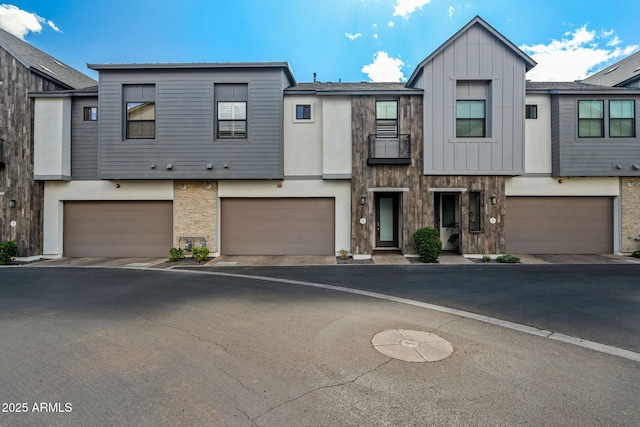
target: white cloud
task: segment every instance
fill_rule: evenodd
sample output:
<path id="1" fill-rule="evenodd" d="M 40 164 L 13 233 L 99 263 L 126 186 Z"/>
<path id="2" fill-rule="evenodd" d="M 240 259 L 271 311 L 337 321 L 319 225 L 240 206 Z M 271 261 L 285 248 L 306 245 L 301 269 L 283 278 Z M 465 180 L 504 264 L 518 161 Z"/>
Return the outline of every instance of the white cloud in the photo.
<path id="1" fill-rule="evenodd" d="M 450 6 L 448 9 L 448 16 L 451 17 L 453 16 L 456 9 L 454 8 L 456 7 Z"/>
<path id="2" fill-rule="evenodd" d="M 405 19 L 408 19 L 410 15 L 418 9 L 423 9 L 421 8 L 432 0 L 396 0 L 393 16 L 400 16 Z"/>
<path id="3" fill-rule="evenodd" d="M 571 81 L 583 79 L 597 70 L 597 66 L 601 68 L 608 63 L 628 55 L 638 49 L 639 45 L 631 45 L 624 47 L 615 47 L 622 43 L 613 31 L 602 32 L 598 35 L 595 31 L 588 31 L 586 24 L 572 32 L 567 32 L 561 40 L 552 40 L 549 44 L 523 45 L 519 47 L 534 59 L 539 64 L 527 74 L 527 78 L 536 81 Z"/>
<path id="4" fill-rule="evenodd" d="M 378 38 L 378 34 L 376 33 L 374 33 L 373 36 L 373 38 L 377 39 Z"/>
<path id="5" fill-rule="evenodd" d="M 360 33 L 354 34 L 346 32 L 345 35 L 346 37 L 352 41 L 363 35 Z"/>
<path id="6" fill-rule="evenodd" d="M 389 26 L 387 27 L 394 27 L 394 23 L 393 21 L 389 21 L 387 25 Z"/>
<path id="7" fill-rule="evenodd" d="M 399 58 L 391 58 L 385 51 L 380 51 L 375 54 L 373 63 L 364 66 L 361 71 L 366 74 L 367 74 L 370 80 L 376 82 L 398 82 L 406 80 L 402 71 L 401 71 L 404 66 L 404 62 Z"/>
<path id="8" fill-rule="evenodd" d="M 15 6 L 7 4 L 0 4 L 0 28 L 22 39 L 30 32 L 42 32 L 42 24 L 46 24 L 57 32 L 61 32 L 51 20 L 48 21 L 36 14 L 22 10 Z"/>

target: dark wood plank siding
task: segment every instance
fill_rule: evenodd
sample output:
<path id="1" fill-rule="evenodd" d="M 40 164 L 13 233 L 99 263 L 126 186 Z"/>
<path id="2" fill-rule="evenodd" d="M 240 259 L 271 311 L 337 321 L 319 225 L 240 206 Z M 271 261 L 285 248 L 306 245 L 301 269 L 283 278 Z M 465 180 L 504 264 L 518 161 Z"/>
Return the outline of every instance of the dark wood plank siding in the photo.
<path id="1" fill-rule="evenodd" d="M 632 138 L 608 138 L 609 131 L 608 116 L 608 100 L 625 100 L 634 99 L 634 96 L 610 94 L 606 96 L 600 95 L 560 95 L 558 103 L 558 117 L 559 125 L 557 129 L 553 128 L 553 135 L 557 135 L 557 141 L 553 141 L 555 151 L 559 152 L 557 159 L 557 168 L 554 167 L 554 175 L 559 176 L 640 176 L 640 170 L 634 170 L 631 165 L 640 163 L 640 137 L 638 133 L 638 109 L 640 102 L 635 101 L 636 125 L 636 136 Z M 605 107 L 605 118 L 604 123 L 605 133 L 603 138 L 578 138 L 578 126 L 577 103 L 579 99 L 588 100 L 603 100 Z M 616 169 L 616 165 L 621 165 L 620 169 Z"/>
<path id="2" fill-rule="evenodd" d="M 98 121 L 84 121 L 84 107 L 98 107 L 98 98 L 74 98 L 72 106 L 71 149 L 71 158 L 72 180 L 98 180 Z"/>
<path id="3" fill-rule="evenodd" d="M 44 184 L 33 180 L 33 163 L 34 159 L 33 136 L 33 122 L 34 100 L 28 97 L 28 92 L 57 90 L 63 88 L 48 80 L 31 72 L 5 50 L 0 47 L 0 139 L 4 139 L 4 168 L 0 170 L 0 192 L 5 192 L 0 198 L 0 241 L 14 240 L 19 248 L 19 256 L 38 255 L 42 253 L 42 217 Z M 10 200 L 15 200 L 16 207 L 10 207 Z M 11 227 L 11 221 L 16 221 L 16 227 Z"/>
<path id="4" fill-rule="evenodd" d="M 422 96 L 401 96 L 399 104 L 401 133 L 411 135 L 411 145 L 412 161 L 410 165 L 367 165 L 368 150 L 366 141 L 369 135 L 375 133 L 375 96 L 357 96 L 352 98 L 352 160 L 353 172 L 351 181 L 352 189 L 352 252 L 359 254 L 371 254 L 375 246 L 374 235 L 375 220 L 374 211 L 374 193 L 368 190 L 377 188 L 408 189 L 402 192 L 401 210 L 402 236 L 401 249 L 403 253 L 415 253 L 413 246 L 413 235 L 418 228 L 435 226 L 434 199 L 435 192 L 429 190 L 436 188 L 466 189 L 470 191 L 482 191 L 485 198 L 483 218 L 496 217 L 497 223 L 493 225 L 486 220 L 483 233 L 468 233 L 468 192 L 460 192 L 461 234 L 460 246 L 463 253 L 504 253 L 505 249 L 504 217 L 505 213 L 505 178 L 501 176 L 427 176 L 423 175 L 423 152 L 421 119 L 423 112 Z M 496 205 L 492 205 L 487 201 L 492 195 L 498 199 Z M 360 204 L 360 197 L 366 197 L 365 205 Z M 367 220 L 364 225 L 360 223 L 360 217 Z"/>
<path id="5" fill-rule="evenodd" d="M 283 178 L 283 123 L 282 118 L 284 81 L 281 70 L 195 70 L 173 69 L 151 71 L 147 70 L 101 71 L 100 102 L 100 143 L 99 178 L 106 179 L 266 179 Z M 216 140 L 214 87 L 216 83 L 247 83 L 249 91 L 247 109 L 248 140 Z M 123 119 L 122 84 L 156 84 L 156 140 L 124 140 Z M 173 164 L 173 170 L 166 170 L 167 164 Z M 213 169 L 205 168 L 208 163 L 213 163 Z M 150 164 L 155 164 L 157 169 L 151 169 Z"/>

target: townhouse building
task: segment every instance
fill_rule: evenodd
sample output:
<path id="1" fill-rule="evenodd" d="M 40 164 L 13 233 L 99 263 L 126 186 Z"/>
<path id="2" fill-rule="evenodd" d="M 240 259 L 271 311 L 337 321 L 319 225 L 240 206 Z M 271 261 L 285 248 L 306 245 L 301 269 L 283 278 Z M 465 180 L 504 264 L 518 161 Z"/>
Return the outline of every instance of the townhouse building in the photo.
<path id="1" fill-rule="evenodd" d="M 394 251 L 414 255 L 412 233 L 425 226 L 439 228 L 444 249 L 472 256 L 512 253 L 609 253 L 631 251 L 633 239 L 640 231 L 626 216 L 621 177 L 632 179 L 640 174 L 636 108 L 640 95 L 638 88 L 616 88 L 578 83 L 527 83 L 525 73 L 537 64 L 481 18 L 477 16 L 420 63 L 406 83 L 297 83 L 287 63 L 119 64 L 93 64 L 88 66 L 99 72 L 99 86 L 83 90 L 44 90 L 31 93 L 35 103 L 35 179 L 44 185 L 44 256 L 166 256 L 170 246 L 207 245 L 214 255 L 333 254 L 344 248 L 356 258 L 370 258 L 375 251 Z"/>

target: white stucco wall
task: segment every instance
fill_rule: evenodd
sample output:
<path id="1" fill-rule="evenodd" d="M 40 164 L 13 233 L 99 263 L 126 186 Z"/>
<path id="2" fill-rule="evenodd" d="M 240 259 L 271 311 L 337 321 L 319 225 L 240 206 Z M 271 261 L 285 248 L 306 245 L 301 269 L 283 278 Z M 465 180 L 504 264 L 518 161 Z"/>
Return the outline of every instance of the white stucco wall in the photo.
<path id="1" fill-rule="evenodd" d="M 45 182 L 44 212 L 43 226 L 44 230 L 43 257 L 62 257 L 63 249 L 63 201 L 69 201 L 128 200 L 173 200 L 173 181 L 73 181 L 69 182 L 57 181 Z"/>
<path id="2" fill-rule="evenodd" d="M 336 176 L 345 175 L 350 176 L 352 171 L 352 122 L 351 101 L 351 97 L 334 96 L 323 98 L 323 150 L 322 154 L 323 164 L 322 176 Z"/>
<path id="3" fill-rule="evenodd" d="M 322 172 L 322 126 L 323 120 L 322 113 L 323 109 L 322 98 L 314 96 L 294 96 L 285 96 L 284 101 L 284 176 L 320 176 Z M 311 120 L 296 120 L 296 106 L 300 105 L 311 105 Z"/>
<path id="4" fill-rule="evenodd" d="M 350 180 L 296 180 L 274 181 L 228 181 L 220 180 L 218 184 L 218 194 L 219 198 L 232 197 L 263 198 L 270 197 L 276 198 L 297 197 L 330 197 L 335 198 L 335 248 L 336 252 L 342 249 L 350 250 L 351 221 L 351 203 L 350 199 L 351 189 Z M 278 184 L 283 185 L 278 188 Z"/>
<path id="5" fill-rule="evenodd" d="M 541 94 L 528 94 L 526 97 L 526 104 L 532 104 L 537 105 L 538 111 L 538 119 L 525 119 L 525 174 L 551 174 L 552 169 L 551 132 L 551 115 L 550 96 Z"/>
<path id="6" fill-rule="evenodd" d="M 71 98 L 36 98 L 35 103 L 34 126 L 34 173 L 35 179 L 70 179 L 71 173 Z"/>
<path id="7" fill-rule="evenodd" d="M 506 179 L 506 196 L 618 196 L 620 192 L 619 178 L 615 177 L 565 177 L 561 178 L 543 177 L 534 177 L 520 176 Z"/>

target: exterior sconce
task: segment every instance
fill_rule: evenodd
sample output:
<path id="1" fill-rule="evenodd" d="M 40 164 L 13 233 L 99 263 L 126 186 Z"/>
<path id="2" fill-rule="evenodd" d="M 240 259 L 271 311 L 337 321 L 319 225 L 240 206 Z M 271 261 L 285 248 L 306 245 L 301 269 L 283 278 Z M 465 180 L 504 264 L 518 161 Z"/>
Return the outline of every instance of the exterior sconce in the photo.
<path id="1" fill-rule="evenodd" d="M 210 190 L 211 189 L 211 185 L 210 183 L 206 183 L 205 182 L 204 187 L 206 190 Z"/>
<path id="2" fill-rule="evenodd" d="M 206 165 L 206 169 L 210 170 L 213 169 L 213 163 L 209 163 Z"/>
<path id="3" fill-rule="evenodd" d="M 229 163 L 225 163 L 223 167 L 226 169 L 228 169 L 230 165 Z"/>
<path id="4" fill-rule="evenodd" d="M 497 198 L 496 196 L 492 196 L 491 195 L 490 200 L 491 205 L 496 205 L 497 203 Z"/>
<path id="5" fill-rule="evenodd" d="M 640 165 L 636 164 L 632 164 L 633 171 L 634 170 L 640 170 Z"/>
<path id="6" fill-rule="evenodd" d="M 618 170 L 622 169 L 622 166 L 618 164 L 616 164 L 615 167 L 615 169 L 619 169 Z"/>
<path id="7" fill-rule="evenodd" d="M 150 169 L 155 169 L 156 167 L 156 165 L 155 164 L 151 164 L 150 167 Z"/>
<path id="8" fill-rule="evenodd" d="M 366 201 L 366 197 L 362 196 L 359 201 L 360 205 L 365 205 Z"/>
<path id="9" fill-rule="evenodd" d="M 180 188 L 183 190 L 186 190 L 187 189 L 187 185 L 185 184 L 181 184 Z"/>
<path id="10" fill-rule="evenodd" d="M 15 208 L 16 206 L 16 201 L 14 200 L 9 200 L 9 207 L 11 208 Z"/>
<path id="11" fill-rule="evenodd" d="M 170 163 L 166 165 L 166 169 L 169 170 L 171 170 L 173 168 L 173 164 L 171 163 Z"/>
<path id="12" fill-rule="evenodd" d="M 558 179 L 558 183 L 561 184 L 564 182 L 562 179 Z"/>
<path id="13" fill-rule="evenodd" d="M 278 183 L 277 186 L 278 188 L 282 188 L 283 184 L 282 183 Z"/>

